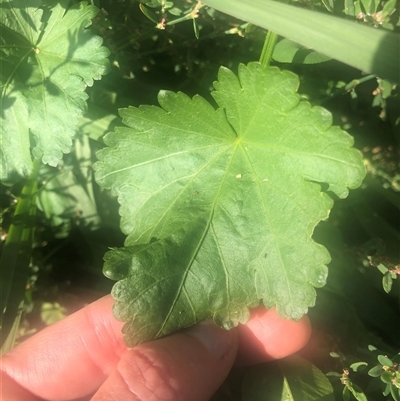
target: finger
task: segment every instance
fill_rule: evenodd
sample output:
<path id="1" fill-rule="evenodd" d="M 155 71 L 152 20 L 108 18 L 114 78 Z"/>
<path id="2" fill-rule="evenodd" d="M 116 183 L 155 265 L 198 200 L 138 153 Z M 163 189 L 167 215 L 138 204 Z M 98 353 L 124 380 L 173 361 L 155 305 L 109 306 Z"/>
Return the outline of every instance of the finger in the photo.
<path id="1" fill-rule="evenodd" d="M 294 321 L 281 318 L 277 313 L 275 308 L 266 310 L 263 306 L 252 310 L 250 320 L 244 325 L 239 325 L 237 328 L 239 340 L 239 346 L 236 363 L 236 366 L 242 366 L 254 364 L 275 359 L 279 359 L 294 353 L 301 349 L 309 340 L 311 333 L 311 327 L 307 315 L 298 321 Z"/>
<path id="2" fill-rule="evenodd" d="M 19 385 L 39 397 L 50 400 L 63 400 L 78 399 L 95 392 L 117 365 L 121 356 L 127 349 L 123 342 L 121 330 L 123 324 L 114 318 L 111 311 L 113 299 L 108 295 L 93 303 L 65 319 L 40 332 L 14 349 L 9 353 L 3 356 L 1 363 L 1 369 Z"/>
<path id="3" fill-rule="evenodd" d="M 42 401 L 35 396 L 27 390 L 20 387 L 19 384 L 5 374 L 0 372 L 0 392 L 1 400 L 14 401 Z"/>
<path id="4" fill-rule="evenodd" d="M 112 298 L 108 296 L 97 301 L 73 315 L 41 332 L 24 343 L 3 358 L 2 369 L 24 388 L 29 389 L 38 396 L 53 400 L 77 398 L 93 394 L 117 365 L 120 357 L 126 349 L 120 331 L 123 324 L 115 320 L 111 312 Z M 257 310 L 252 312 L 252 317 L 248 325 L 238 328 L 241 343 L 239 357 L 239 364 L 248 364 L 286 355 L 300 348 L 306 342 L 310 330 L 306 320 L 294 326 L 289 322 L 283 323 L 276 313 Z"/>
<path id="5" fill-rule="evenodd" d="M 207 401 L 215 392 L 227 376 L 236 357 L 237 343 L 236 332 L 223 330 L 211 322 L 204 322 L 185 332 L 144 344 L 129 350 L 123 355 L 117 369 L 110 376 L 95 395 L 92 401 L 104 401 L 108 400 L 121 401 Z"/>

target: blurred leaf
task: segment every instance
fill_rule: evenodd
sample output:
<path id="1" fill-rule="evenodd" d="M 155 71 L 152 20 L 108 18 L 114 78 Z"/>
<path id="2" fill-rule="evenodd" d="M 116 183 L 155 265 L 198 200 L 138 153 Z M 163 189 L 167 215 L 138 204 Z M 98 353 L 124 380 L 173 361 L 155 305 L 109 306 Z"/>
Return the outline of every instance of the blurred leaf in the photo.
<path id="1" fill-rule="evenodd" d="M 23 306 L 25 301 L 21 301 L 18 307 L 17 306 L 17 311 L 13 322 L 7 334 L 2 328 L 2 339 L 1 343 L 0 356 L 8 352 L 14 348 L 18 334 L 19 329 L 20 327 L 21 319 L 24 310 Z"/>
<path id="2" fill-rule="evenodd" d="M 382 367 L 382 365 L 376 365 L 376 366 L 369 370 L 368 373 L 371 377 L 379 377 L 384 371 Z"/>
<path id="3" fill-rule="evenodd" d="M 242 401 L 263 401 L 267 400 L 276 401 L 284 401 L 283 395 L 284 397 L 285 388 L 284 377 L 277 362 L 272 362 L 270 363 L 266 363 L 251 367 L 244 372 L 244 376 L 242 384 Z"/>
<path id="4" fill-rule="evenodd" d="M 35 205 L 38 185 L 37 178 L 39 167 L 39 162 L 37 159 L 33 164 L 33 169 L 31 177 L 27 180 L 21 191 L 8 233 L 1 255 L 0 264 L 0 281 L 1 285 L 0 298 L 0 324 L 1 330 L 0 335 L 0 339 L 3 349 L 3 341 L 8 342 L 9 346 L 14 341 L 10 340 L 9 335 L 15 328 L 15 321 L 18 314 L 18 310 L 23 303 L 29 272 L 35 226 L 36 209 Z"/>
<path id="5" fill-rule="evenodd" d="M 333 389 L 327 377 L 315 366 L 306 360 L 298 356 L 290 356 L 278 362 L 263 364 L 254 367 L 246 371 L 242 387 L 242 397 L 243 401 L 263 401 L 267 400 L 276 401 L 335 401 Z"/>
<path id="6" fill-rule="evenodd" d="M 89 104 L 88 111 L 80 118 L 78 126 L 80 133 L 87 136 L 96 141 L 99 141 L 107 132 L 112 131 L 115 127 L 117 123 L 120 123 L 120 119 L 117 115 L 109 113 L 108 111 L 97 106 L 93 104 Z"/>
<path id="7" fill-rule="evenodd" d="M 394 401 L 400 401 L 400 389 L 397 387 L 396 389 L 395 385 L 392 384 L 391 387 L 391 394 L 393 398 Z"/>
<path id="8" fill-rule="evenodd" d="M 151 1 L 145 2 L 146 6 L 153 8 L 158 8 L 162 6 L 162 0 L 155 0 Z M 139 6 L 141 6 L 140 4 Z"/>
<path id="9" fill-rule="evenodd" d="M 311 49 L 361 70 L 367 73 L 371 73 L 394 82 L 398 82 L 400 78 L 398 72 L 400 68 L 400 36 L 393 33 L 365 26 L 330 15 L 316 12 L 269 0 L 205 0 L 206 4 L 220 11 L 264 28 L 296 42 L 305 47 Z"/>
<path id="10" fill-rule="evenodd" d="M 193 19 L 193 26 L 194 32 L 196 39 L 199 39 L 200 35 L 200 32 L 198 24 L 196 19 L 194 17 Z"/>
<path id="11" fill-rule="evenodd" d="M 368 400 L 365 394 L 360 387 L 352 383 L 350 387 L 349 386 L 349 390 L 353 395 L 356 399 L 358 401 L 368 401 Z"/>
<path id="12" fill-rule="evenodd" d="M 335 399 L 332 386 L 326 376 L 315 366 L 306 360 L 298 356 L 291 356 L 280 361 L 279 364 L 282 372 L 287 382 L 287 394 L 291 396 L 294 401 L 330 401 Z"/>
<path id="13" fill-rule="evenodd" d="M 383 276 L 382 281 L 383 288 L 387 294 L 388 293 L 391 291 L 393 281 L 390 270 L 389 272 L 388 270 Z"/>
<path id="14" fill-rule="evenodd" d="M 332 13 L 334 12 L 334 1 L 332 0 L 322 0 L 322 2 L 328 11 Z"/>
<path id="15" fill-rule="evenodd" d="M 382 11 L 382 18 L 386 18 L 392 14 L 396 9 L 396 7 L 398 4 L 397 0 L 388 0 L 384 5 Z"/>
<path id="16" fill-rule="evenodd" d="M 377 5 L 376 5 L 374 0 L 361 0 L 362 8 L 363 6 L 364 13 L 372 15 L 373 14 L 376 12 Z"/>
<path id="17" fill-rule="evenodd" d="M 38 193 L 37 204 L 39 208 L 54 227 L 59 227 L 60 229 L 57 234 L 59 238 L 67 236 L 70 228 L 73 221 L 79 221 L 81 225 L 89 226 L 93 229 L 98 228 L 100 223 L 100 218 L 97 211 L 96 201 L 93 192 L 93 176 L 92 163 L 91 159 L 92 155 L 88 137 L 83 135 L 74 142 L 74 157 L 72 165 L 58 169 L 51 168 L 43 165 L 41 174 L 42 178 L 46 180 L 45 184 Z"/>
<path id="18" fill-rule="evenodd" d="M 173 15 L 176 16 L 180 16 L 182 14 L 182 10 L 176 7 L 174 7 L 169 9 L 168 8 L 168 12 Z"/>
<path id="19" fill-rule="evenodd" d="M 58 303 L 57 302 L 55 303 L 43 302 L 41 306 L 41 311 L 40 315 L 42 320 L 46 325 L 50 325 L 65 318 L 67 310 Z"/>
<path id="20" fill-rule="evenodd" d="M 388 356 L 382 355 L 378 355 L 377 360 L 378 358 L 379 363 L 384 366 L 389 366 L 389 367 L 393 366 L 393 364 L 392 360 L 387 357 Z"/>
<path id="21" fill-rule="evenodd" d="M 150 10 L 145 6 L 143 4 L 139 4 L 139 7 L 143 14 L 151 21 L 156 24 L 158 24 L 158 17 Z"/>
<path id="22" fill-rule="evenodd" d="M 393 379 L 393 374 L 391 372 L 385 371 L 381 374 L 381 376 L 380 377 L 383 383 L 391 384 Z"/>
<path id="23" fill-rule="evenodd" d="M 85 88 L 92 85 L 94 79 L 100 79 L 108 70 L 108 50 L 101 46 L 102 38 L 92 35 L 87 28 L 97 13 L 97 9 L 84 3 L 75 4 L 68 8 L 69 0 L 62 0 L 57 3 L 37 0 L 28 1 L 20 0 L 2 0 L 0 11 L 2 66 L 0 76 L 2 87 L 0 106 L 2 121 L 0 125 L 2 139 L 0 151 L 1 163 L 1 180 L 10 182 L 29 175 L 32 170 L 30 135 L 32 135 L 32 153 L 35 158 L 41 158 L 44 163 L 56 166 L 64 154 L 69 152 L 80 116 L 86 107 L 86 99 Z"/>
<path id="24" fill-rule="evenodd" d="M 278 62 L 283 63 L 293 63 L 312 64 L 319 63 L 331 60 L 331 58 L 324 55 L 316 52 L 310 49 L 307 49 L 292 41 L 288 39 L 283 39 L 276 44 L 273 54 L 273 59 Z"/>
<path id="25" fill-rule="evenodd" d="M 366 362 L 358 362 L 351 364 L 350 367 L 354 372 L 359 372 L 364 370 L 368 365 Z"/>
<path id="26" fill-rule="evenodd" d="M 386 383 L 385 386 L 385 390 L 383 391 L 383 395 L 385 396 L 389 395 L 391 391 L 391 387 L 390 383 Z"/>
<path id="27" fill-rule="evenodd" d="M 354 0 L 345 0 L 345 14 L 349 16 L 354 16 L 356 15 L 355 11 Z"/>
<path id="28" fill-rule="evenodd" d="M 350 401 L 350 392 L 347 386 L 346 385 L 343 389 L 342 396 L 344 401 Z"/>

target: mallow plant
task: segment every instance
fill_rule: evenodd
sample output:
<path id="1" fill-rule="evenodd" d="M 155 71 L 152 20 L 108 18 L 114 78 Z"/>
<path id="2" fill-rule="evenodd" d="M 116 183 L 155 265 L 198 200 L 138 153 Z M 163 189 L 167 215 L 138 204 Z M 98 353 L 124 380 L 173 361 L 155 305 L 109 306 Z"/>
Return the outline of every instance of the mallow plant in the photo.
<path id="1" fill-rule="evenodd" d="M 336 199 L 346 198 L 350 190 L 360 186 L 366 173 L 361 153 L 353 147 L 353 138 L 333 123 L 331 113 L 302 99 L 298 94 L 299 78 L 294 73 L 270 66 L 277 35 L 281 35 L 313 50 L 394 83 L 397 77 L 394 70 L 398 65 L 398 35 L 322 14 L 276 2 L 255 0 L 208 0 L 205 4 L 269 30 L 260 59 L 240 66 L 236 72 L 221 65 L 211 92 L 213 104 L 198 95 L 192 96 L 160 89 L 157 106 L 126 107 L 120 110 L 122 124 L 104 136 L 104 147 L 97 154 L 98 160 L 93 167 L 97 184 L 117 197 L 120 207 L 120 228 L 127 237 L 123 247 L 111 249 L 104 256 L 104 275 L 116 281 L 112 291 L 115 317 L 125 323 L 123 334 L 128 346 L 155 339 L 210 318 L 227 330 L 247 321 L 250 309 L 261 304 L 268 308 L 275 307 L 282 317 L 299 320 L 316 302 L 316 288 L 325 286 L 330 258 L 328 250 L 313 239 L 315 227 L 328 217 Z M 87 97 L 84 90 L 109 71 L 108 51 L 102 44 L 102 39 L 91 32 L 90 25 L 98 10 L 93 5 L 62 0 L 0 0 L 1 44 L 1 178 L 4 185 L 21 185 L 22 189 L 3 251 L 1 263 L 2 336 L 8 339 L 2 349 L 10 345 L 27 279 L 37 195 L 40 190 L 40 165 L 57 166 L 72 147 L 81 115 L 85 114 Z M 299 385 L 312 379 L 303 372 L 313 370 L 311 389 L 304 385 L 301 392 L 310 399 L 334 399 L 330 381 L 316 368 L 298 356 L 279 365 L 287 383 L 280 397 L 291 396 L 299 390 Z M 345 396 L 363 397 L 344 378 Z M 388 46 L 394 51 L 386 59 L 382 59 L 382 46 Z M 197 3 L 185 19 L 196 19 L 199 7 Z M 381 377 L 384 368 L 378 368 L 371 373 Z M 312 20 L 311 29 L 303 29 Z"/>

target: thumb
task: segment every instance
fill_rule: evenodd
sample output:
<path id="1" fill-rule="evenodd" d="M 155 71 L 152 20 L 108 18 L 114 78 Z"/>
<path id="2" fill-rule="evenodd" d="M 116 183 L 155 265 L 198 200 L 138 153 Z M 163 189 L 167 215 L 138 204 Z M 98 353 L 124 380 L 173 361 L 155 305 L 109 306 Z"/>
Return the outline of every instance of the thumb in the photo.
<path id="1" fill-rule="evenodd" d="M 91 401 L 101 401 L 106 400 L 123 401 L 207 401 L 215 392 L 227 376 L 232 366 L 236 356 L 238 342 L 235 330 L 228 331 L 218 328 L 213 322 L 204 322 L 186 331 L 127 350 L 122 356 L 117 368 L 108 378 L 93 397 Z"/>

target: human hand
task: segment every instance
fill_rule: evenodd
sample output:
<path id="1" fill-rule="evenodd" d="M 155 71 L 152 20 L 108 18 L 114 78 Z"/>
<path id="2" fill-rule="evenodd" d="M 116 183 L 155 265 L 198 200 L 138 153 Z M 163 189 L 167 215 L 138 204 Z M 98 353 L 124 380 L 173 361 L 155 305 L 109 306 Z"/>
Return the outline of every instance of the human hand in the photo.
<path id="1" fill-rule="evenodd" d="M 0 394 L 3 401 L 59 401 L 63 400 L 124 401 L 207 401 L 223 382 L 233 365 L 245 365 L 283 357 L 295 352 L 306 344 L 310 334 L 310 325 L 306 317 L 297 322 L 281 319 L 273 309 L 267 311 L 262 308 L 254 309 L 248 323 L 230 331 L 224 331 L 208 321 L 176 334 L 129 349 L 124 344 L 121 332 L 123 323 L 116 321 L 111 312 L 112 297 L 106 296 L 59 322 L 38 333 L 2 357 L 0 364 L 1 375 L 0 384 Z"/>

